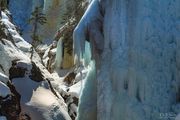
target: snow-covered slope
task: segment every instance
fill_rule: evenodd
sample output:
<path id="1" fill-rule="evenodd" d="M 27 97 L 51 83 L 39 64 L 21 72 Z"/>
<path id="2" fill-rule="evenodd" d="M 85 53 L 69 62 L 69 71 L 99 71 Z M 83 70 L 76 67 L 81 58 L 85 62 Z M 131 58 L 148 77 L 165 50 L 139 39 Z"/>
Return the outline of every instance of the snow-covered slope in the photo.
<path id="1" fill-rule="evenodd" d="M 179 27 L 180 25 L 180 0 L 159 0 L 161 1 L 153 0 L 93 0 L 91 4 L 74 32 L 75 50 L 77 56 L 82 57 L 80 56 L 84 51 L 85 41 L 88 40 L 91 42 L 91 49 L 97 48 L 95 53 L 99 53 L 99 58 L 95 57 L 96 63 L 101 63 L 97 68 L 97 83 L 92 86 L 86 85 L 83 91 L 94 91 L 94 87 L 97 87 L 97 105 L 97 118 L 99 120 L 149 120 L 170 119 L 171 115 L 173 115 L 173 119 L 179 113 L 174 111 L 173 106 L 177 106 L 180 102 L 179 81 L 180 76 L 179 71 L 180 31 Z M 90 108 L 86 106 L 86 101 L 84 104 L 83 100 L 93 98 L 85 95 L 81 97 L 79 109 L 79 120 L 91 119 L 88 115 L 93 116 L 91 112 L 87 112 Z M 104 39 L 96 39 L 102 37 L 100 36 L 103 35 Z M 84 107 L 82 111 L 80 109 Z M 87 111 L 86 114 L 83 112 Z"/>
<path id="2" fill-rule="evenodd" d="M 1 34 L 0 35 L 0 93 L 0 102 L 2 106 L 7 108 L 0 108 L 0 115 L 6 116 L 8 120 L 16 120 L 22 118 L 22 116 L 30 117 L 33 120 L 71 120 L 70 116 L 68 115 L 68 111 L 67 106 L 61 96 L 59 96 L 51 86 L 51 82 L 49 82 L 53 80 L 53 77 L 46 69 L 41 63 L 40 58 L 36 52 L 34 52 L 33 58 L 31 61 L 30 58 L 31 54 L 30 53 L 31 45 L 24 40 L 19 34 L 15 26 L 10 21 L 8 15 L 9 11 L 2 11 L 2 18 L 0 21 L 1 26 L 0 29 Z M 13 108 L 13 104 L 20 105 L 21 109 L 18 109 L 18 113 L 14 112 L 15 109 Z M 6 111 L 6 109 L 12 111 L 12 113 Z M 14 119 L 10 116 L 14 116 Z"/>

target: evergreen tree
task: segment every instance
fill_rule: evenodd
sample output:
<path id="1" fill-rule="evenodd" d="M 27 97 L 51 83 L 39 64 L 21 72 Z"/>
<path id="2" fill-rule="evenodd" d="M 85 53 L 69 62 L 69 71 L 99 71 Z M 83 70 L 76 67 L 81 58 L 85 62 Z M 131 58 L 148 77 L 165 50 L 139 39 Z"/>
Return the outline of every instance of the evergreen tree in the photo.
<path id="1" fill-rule="evenodd" d="M 39 45 L 42 41 L 39 34 L 38 33 L 38 29 L 39 25 L 43 25 L 45 24 L 47 20 L 45 14 L 42 13 L 42 8 L 40 7 L 35 7 L 35 9 L 31 14 L 31 18 L 29 19 L 29 23 L 32 24 L 32 36 L 31 34 L 32 42 L 31 55 L 30 59 L 31 57 L 31 61 L 33 56 L 34 51 L 33 46 L 36 50 L 37 45 Z"/>
<path id="2" fill-rule="evenodd" d="M 0 10 L 4 10 L 8 8 L 8 4 L 9 0 L 0 0 Z"/>
<path id="3" fill-rule="evenodd" d="M 60 31 L 61 36 L 63 37 L 63 41 L 64 49 L 66 49 L 69 54 L 72 54 L 73 46 L 73 31 L 77 25 L 81 18 L 84 13 L 87 6 L 86 4 L 82 4 L 87 2 L 85 1 L 87 0 L 74 0 L 74 1 L 73 5 L 69 4 L 67 6 L 67 12 L 63 15 L 63 19 L 61 23 L 62 24 L 64 24 L 63 28 Z"/>
<path id="4" fill-rule="evenodd" d="M 47 20 L 45 14 L 42 13 L 42 8 L 40 7 L 36 7 L 35 9 L 31 14 L 32 17 L 29 19 L 29 23 L 32 24 L 33 29 L 32 32 L 31 39 L 32 37 L 32 46 L 35 47 L 43 41 L 40 39 L 40 35 L 38 33 L 38 29 L 39 25 L 44 25 L 45 24 Z"/>
<path id="5" fill-rule="evenodd" d="M 8 6 L 9 0 L 0 0 L 0 19 L 2 17 L 1 12 L 2 11 L 8 8 Z"/>

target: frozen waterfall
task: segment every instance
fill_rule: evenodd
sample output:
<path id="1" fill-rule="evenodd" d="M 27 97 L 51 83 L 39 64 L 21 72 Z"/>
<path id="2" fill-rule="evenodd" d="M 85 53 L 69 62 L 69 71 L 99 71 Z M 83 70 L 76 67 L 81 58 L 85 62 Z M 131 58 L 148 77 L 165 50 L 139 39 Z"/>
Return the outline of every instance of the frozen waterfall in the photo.
<path id="1" fill-rule="evenodd" d="M 61 68 L 63 57 L 63 45 L 62 41 L 63 43 L 62 38 L 60 38 L 57 44 L 57 47 L 55 61 L 55 68 L 59 68 L 57 69 Z"/>
<path id="2" fill-rule="evenodd" d="M 89 80 L 95 85 L 87 84 L 85 86 L 83 92 L 93 97 L 82 95 L 80 101 L 87 100 L 86 102 L 81 102 L 79 109 L 83 108 L 83 110 L 79 110 L 78 120 L 92 120 L 90 116 L 96 116 L 98 117 L 93 119 L 104 120 L 153 120 L 166 119 L 161 114 L 179 114 L 180 109 L 176 110 L 172 109 L 176 106 L 180 104 L 179 89 L 180 88 L 179 83 L 180 74 L 179 65 L 180 37 L 179 35 L 180 31 L 179 27 L 180 5 L 180 0 L 162 0 L 158 1 L 154 0 L 149 1 L 139 0 L 93 0 L 76 29 L 74 33 L 74 46 L 75 54 L 80 57 L 84 53 L 85 43 L 86 40 L 90 41 L 92 52 L 93 59 L 101 64 L 96 69 L 97 73 L 96 82 L 92 82 L 94 79 Z M 91 105 L 94 103 L 93 99 L 97 99 L 97 113 L 91 111 L 87 104 Z M 97 98 L 93 95 L 94 87 L 97 87 Z M 98 53 L 99 59 L 93 54 Z M 91 90 L 92 94 L 88 94 Z"/>

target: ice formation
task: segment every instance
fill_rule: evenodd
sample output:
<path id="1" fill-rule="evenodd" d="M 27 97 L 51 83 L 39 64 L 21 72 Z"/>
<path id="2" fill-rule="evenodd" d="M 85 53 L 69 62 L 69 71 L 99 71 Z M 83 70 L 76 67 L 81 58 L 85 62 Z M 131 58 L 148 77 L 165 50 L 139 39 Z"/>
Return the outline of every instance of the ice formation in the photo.
<path id="1" fill-rule="evenodd" d="M 58 44 L 57 42 L 57 47 L 55 61 L 55 67 L 59 69 L 61 68 L 63 56 L 63 45 L 62 41 L 63 43 L 62 39 L 59 39 Z"/>
<path id="2" fill-rule="evenodd" d="M 84 99 L 81 99 L 79 103 L 78 113 L 81 113 L 77 115 L 77 120 L 96 120 L 97 113 L 96 109 L 97 111 L 97 98 L 96 100 L 97 92 L 97 88 L 96 83 L 97 85 L 96 76 L 95 64 L 93 61 L 89 64 L 90 66 L 90 68 L 88 72 L 87 76 L 85 80 L 85 84 L 83 85 L 87 88 L 83 88 L 83 90 L 80 97 Z M 84 114 L 81 114 L 82 113 Z"/>
<path id="3" fill-rule="evenodd" d="M 20 0 L 9 0 L 9 9 L 12 15 L 14 21 L 17 26 L 23 30 L 27 32 L 27 30 L 29 27 L 28 22 L 29 17 L 30 19 L 31 13 L 36 6 L 42 6 L 42 8 L 44 4 L 44 0 L 24 0 L 23 2 Z"/>
<path id="4" fill-rule="evenodd" d="M 87 9 L 87 10 L 80 21 L 80 22 L 74 31 L 74 36 L 73 34 L 74 42 L 74 48 L 75 58 L 75 62 L 78 64 L 77 62 L 81 62 L 81 60 L 84 56 L 86 41 L 88 41 L 92 44 L 90 44 L 91 48 L 91 52 L 93 53 L 91 57 L 94 59 L 97 59 L 100 52 L 101 54 L 103 47 L 103 36 L 101 32 L 102 31 L 101 26 L 102 28 L 102 15 L 100 11 L 99 4 L 100 3 L 96 0 L 93 0 Z M 89 38 L 87 37 L 88 35 L 89 37 Z"/>
<path id="5" fill-rule="evenodd" d="M 101 44 L 93 44 L 90 42 L 91 46 L 96 45 L 97 48 L 101 48 L 102 55 L 100 51 L 100 60 L 95 57 L 96 65 L 99 60 L 100 65 L 97 69 L 97 84 L 91 85 L 86 84 L 83 91 L 88 93 L 90 91 L 94 92 L 94 87 L 97 86 L 97 119 L 100 120 L 160 120 L 160 113 L 168 113 L 175 112 L 170 108 L 180 102 L 179 98 L 179 66 L 180 36 L 179 21 L 180 13 L 178 12 L 180 9 L 180 1 L 178 0 L 170 1 L 172 0 L 163 0 L 159 1 L 153 0 L 149 1 L 139 0 L 130 1 L 124 0 L 93 0 L 91 4 L 74 32 L 74 46 L 75 54 L 78 56 L 79 60 L 84 52 L 85 40 L 94 41 L 98 35 L 103 35 L 103 40 L 99 39 Z M 83 101 L 91 98 L 96 99 L 92 97 L 82 95 L 80 101 L 78 120 L 88 120 L 90 115 L 93 116 L 91 111 L 84 114 L 84 112 L 90 109 L 85 105 L 92 103 L 91 101 L 87 102 L 83 102 Z M 100 28 L 89 27 L 90 25 L 99 23 L 102 24 L 102 32 Z M 96 30 L 100 31 L 100 34 L 90 34 L 93 28 Z M 99 12 L 104 17 L 97 22 L 96 19 L 100 17 Z M 94 52 L 91 53 L 94 57 Z M 95 27 L 99 27 L 97 24 Z M 80 111 L 82 107 L 83 111 Z"/>

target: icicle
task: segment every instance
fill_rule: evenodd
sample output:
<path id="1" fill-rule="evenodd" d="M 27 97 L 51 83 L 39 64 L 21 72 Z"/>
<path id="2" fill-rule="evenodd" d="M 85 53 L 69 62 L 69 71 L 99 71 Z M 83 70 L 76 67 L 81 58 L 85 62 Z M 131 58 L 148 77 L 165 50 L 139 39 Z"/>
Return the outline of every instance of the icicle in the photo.
<path id="1" fill-rule="evenodd" d="M 57 44 L 56 56 L 55 61 L 55 68 L 60 68 L 61 67 L 62 59 L 63 55 L 62 57 L 63 53 L 63 49 L 62 42 L 62 38 L 60 38 Z"/>
<path id="2" fill-rule="evenodd" d="M 88 66 L 90 64 L 91 60 L 91 51 L 90 44 L 91 43 L 87 42 L 85 44 L 85 52 L 83 56 L 83 64 L 84 66 Z"/>
<path id="3" fill-rule="evenodd" d="M 77 65 L 81 64 L 82 60 L 82 54 L 83 54 L 85 50 L 84 51 L 85 47 L 85 36 L 83 35 L 86 35 L 81 32 L 82 31 L 84 30 L 81 30 L 82 27 L 77 26 L 73 34 L 73 38 L 74 42 L 73 40 L 74 44 L 73 42 L 74 55 L 75 59 L 74 57 L 75 60 L 74 61 L 76 65 Z"/>
<path id="4" fill-rule="evenodd" d="M 102 18 L 100 18 L 101 16 L 99 10 L 99 4 L 98 0 L 93 0 L 86 11 L 79 23 L 75 30 L 74 29 L 73 38 L 74 42 L 73 47 L 74 51 L 75 63 L 76 65 L 81 63 L 82 61 L 82 59 L 85 53 L 85 48 L 86 42 L 84 42 L 88 39 L 90 41 L 89 39 L 91 38 L 87 38 L 87 33 L 89 32 L 88 29 L 90 25 L 91 27 L 90 23 L 91 23 Z"/>

